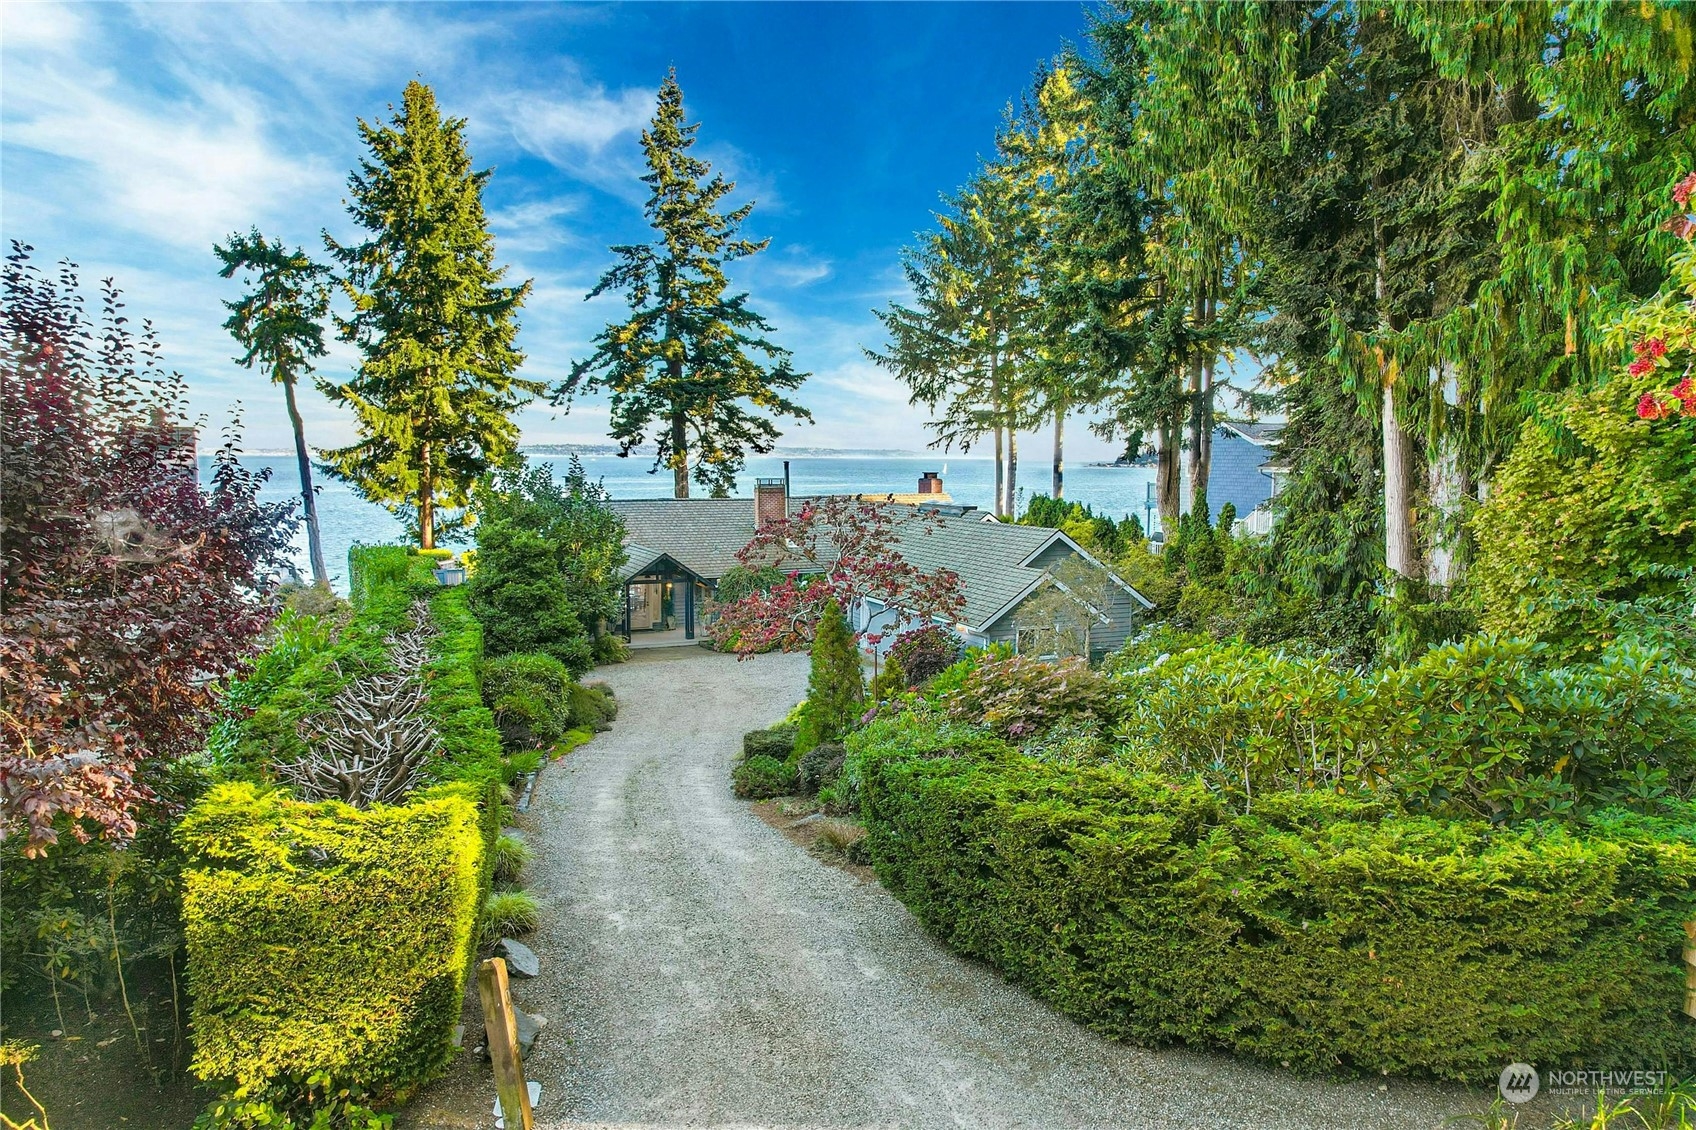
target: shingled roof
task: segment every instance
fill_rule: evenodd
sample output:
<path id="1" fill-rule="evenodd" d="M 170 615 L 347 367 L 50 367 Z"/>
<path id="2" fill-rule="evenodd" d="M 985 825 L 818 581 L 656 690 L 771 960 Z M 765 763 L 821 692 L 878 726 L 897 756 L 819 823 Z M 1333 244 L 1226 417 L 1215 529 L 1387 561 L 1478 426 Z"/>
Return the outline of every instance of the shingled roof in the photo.
<path id="1" fill-rule="evenodd" d="M 610 506 L 623 518 L 626 528 L 626 548 L 633 566 L 637 557 L 645 554 L 651 561 L 663 553 L 706 580 L 716 580 L 737 564 L 736 553 L 752 539 L 755 531 L 755 509 L 751 499 L 658 499 L 611 500 Z"/>
<path id="2" fill-rule="evenodd" d="M 1097 565 L 1101 564 L 1059 530 L 983 521 L 978 513 L 961 507 L 926 519 L 918 507 L 896 503 L 896 546 L 909 562 L 926 573 L 949 569 L 959 576 L 966 602 L 961 621 L 980 630 L 992 625 L 1042 582 L 1044 571 L 1032 562 L 1057 542 Z M 629 563 L 624 571 L 626 581 L 665 556 L 707 580 L 715 580 L 738 563 L 735 554 L 755 535 L 754 504 L 750 499 L 653 499 L 611 501 L 626 522 Z M 1147 608 L 1150 602 L 1115 576 L 1115 580 Z"/>

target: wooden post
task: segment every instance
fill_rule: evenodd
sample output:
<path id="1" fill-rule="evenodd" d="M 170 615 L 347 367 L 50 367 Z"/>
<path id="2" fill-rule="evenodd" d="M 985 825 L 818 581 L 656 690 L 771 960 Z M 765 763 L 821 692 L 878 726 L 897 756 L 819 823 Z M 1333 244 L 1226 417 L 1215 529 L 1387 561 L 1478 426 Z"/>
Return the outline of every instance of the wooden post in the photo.
<path id="1" fill-rule="evenodd" d="M 1687 935 L 1687 944 L 1683 951 L 1683 959 L 1686 965 L 1686 993 L 1683 1010 L 1688 1016 L 1696 1018 L 1696 921 L 1684 923 L 1684 929 Z"/>
<path id="2" fill-rule="evenodd" d="M 485 1021 L 487 1046 L 491 1056 L 502 1113 L 507 1130 L 533 1130 L 533 1117 L 528 1086 L 524 1075 L 516 1021 L 511 1000 L 506 962 L 502 957 L 483 960 L 478 967 L 478 985 Z"/>

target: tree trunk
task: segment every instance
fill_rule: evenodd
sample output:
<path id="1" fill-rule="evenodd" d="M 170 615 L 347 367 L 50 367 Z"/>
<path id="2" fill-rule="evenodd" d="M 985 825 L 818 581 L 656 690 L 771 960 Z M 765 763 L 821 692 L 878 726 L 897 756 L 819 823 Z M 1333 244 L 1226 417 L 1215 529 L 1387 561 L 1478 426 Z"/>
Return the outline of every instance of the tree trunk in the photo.
<path id="1" fill-rule="evenodd" d="M 1383 452 L 1386 567 L 1399 577 L 1412 578 L 1419 576 L 1412 510 L 1411 472 L 1407 439 L 1400 425 L 1396 407 L 1395 388 L 1399 373 L 1396 360 L 1380 352 L 1382 391 L 1382 446 Z M 1388 269 L 1386 243 L 1381 221 L 1375 218 L 1373 228 L 1376 255 L 1375 270 L 1375 297 L 1379 306 L 1381 328 L 1393 330 L 1397 328 L 1388 313 L 1387 280 Z"/>
<path id="2" fill-rule="evenodd" d="M 1426 562 L 1426 578 L 1429 584 L 1444 591 L 1450 589 L 1457 579 L 1460 506 L 1469 489 L 1460 466 L 1459 445 L 1451 430 L 1446 425 L 1440 433 L 1435 457 L 1428 464 L 1428 493 L 1431 504 L 1433 525 L 1429 552 Z M 1458 383 L 1452 363 L 1440 363 L 1434 374 L 1436 393 L 1445 407 L 1454 407 L 1458 399 Z"/>
<path id="3" fill-rule="evenodd" d="M 685 499 L 689 497 L 689 475 L 687 453 L 686 421 L 681 411 L 674 411 L 671 420 L 671 463 L 674 474 L 674 498 Z"/>
<path id="4" fill-rule="evenodd" d="M 310 457 L 304 437 L 303 421 L 298 409 L 295 394 L 295 384 L 291 375 L 282 379 L 287 410 L 293 430 L 299 474 L 302 487 L 303 517 L 308 535 L 310 564 L 315 584 L 328 589 L 330 582 L 325 562 L 312 482 Z"/>
<path id="5" fill-rule="evenodd" d="M 1157 422 L 1155 432 L 1157 456 L 1156 502 L 1161 528 L 1168 541 L 1176 536 L 1181 512 L 1180 436 L 1181 422 L 1174 414 Z"/>
<path id="6" fill-rule="evenodd" d="M 1208 344 L 1190 360 L 1189 385 L 1190 396 L 1187 493 L 1184 503 L 1185 510 L 1193 511 L 1196 498 L 1208 489 L 1211 464 L 1211 442 L 1215 416 L 1213 385 L 1215 358 Z M 1198 322 L 1203 328 L 1210 325 L 1214 315 L 1214 299 L 1209 296 L 1199 300 Z"/>
<path id="7" fill-rule="evenodd" d="M 421 459 L 419 513 L 420 535 L 420 545 L 422 549 L 435 549 L 433 490 L 433 477 L 430 446 L 427 442 L 422 449 Z"/>
<path id="8" fill-rule="evenodd" d="M 1186 386 L 1188 406 L 1187 419 L 1188 442 L 1186 446 L 1182 506 L 1184 512 L 1193 512 L 1197 493 L 1206 489 L 1210 464 L 1210 446 L 1207 442 L 1209 429 L 1204 424 L 1202 383 L 1204 369 L 1201 357 L 1197 355 L 1189 360 Z"/>
<path id="9" fill-rule="evenodd" d="M 1383 436 L 1385 530 L 1386 566 L 1403 579 L 1419 576 L 1413 526 L 1411 476 L 1408 442 L 1398 420 L 1396 405 L 1396 367 L 1392 361 L 1387 368 L 1383 391 L 1382 429 Z"/>
<path id="10" fill-rule="evenodd" d="M 1064 484 L 1064 427 L 1066 412 L 1064 404 L 1055 408 L 1052 471 L 1052 497 L 1057 500 L 1063 498 Z"/>
<path id="11" fill-rule="evenodd" d="M 1004 442 L 1004 429 L 998 425 L 994 428 L 994 460 L 995 464 L 994 481 L 994 498 L 993 509 L 996 517 L 1004 516 L 1005 483 Z"/>
<path id="12" fill-rule="evenodd" d="M 1018 461 L 1017 428 L 1009 426 L 1008 431 L 1007 460 L 1007 476 L 1006 489 L 1007 493 L 1006 514 L 1017 520 L 1017 467 Z"/>

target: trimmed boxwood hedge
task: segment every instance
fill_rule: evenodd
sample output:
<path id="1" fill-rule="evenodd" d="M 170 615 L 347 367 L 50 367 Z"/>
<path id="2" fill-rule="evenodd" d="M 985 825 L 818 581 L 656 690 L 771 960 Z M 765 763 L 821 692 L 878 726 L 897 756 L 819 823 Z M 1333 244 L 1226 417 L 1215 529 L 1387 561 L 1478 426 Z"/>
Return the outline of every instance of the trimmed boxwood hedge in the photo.
<path id="1" fill-rule="evenodd" d="M 1570 828 L 1411 817 L 1329 794 L 1257 796 L 1249 815 L 1232 812 L 1204 787 L 1126 769 L 1038 763 L 997 742 L 920 741 L 930 722 L 909 717 L 853 736 L 849 760 L 859 765 L 872 862 L 884 883 L 929 930 L 1101 1032 L 1140 1043 L 1212 1046 L 1313 1071 L 1378 1071 L 1488 1081 L 1507 1063 L 1666 1069 L 1681 1077 L 1696 1068 L 1696 1023 L 1683 1015 L 1682 922 L 1696 918 L 1696 822 L 1609 814 Z"/>
<path id="2" fill-rule="evenodd" d="M 308 804 L 246 782 L 217 785 L 185 817 L 177 834 L 189 860 L 182 902 L 195 1047 L 193 1069 L 201 1078 L 231 1087 L 267 1085 L 320 1072 L 383 1100 L 402 1099 L 441 1068 L 453 1054 L 452 1031 L 459 1019 L 481 903 L 480 877 L 487 868 L 475 806 L 458 785 L 400 806 L 358 810 L 335 801 Z"/>

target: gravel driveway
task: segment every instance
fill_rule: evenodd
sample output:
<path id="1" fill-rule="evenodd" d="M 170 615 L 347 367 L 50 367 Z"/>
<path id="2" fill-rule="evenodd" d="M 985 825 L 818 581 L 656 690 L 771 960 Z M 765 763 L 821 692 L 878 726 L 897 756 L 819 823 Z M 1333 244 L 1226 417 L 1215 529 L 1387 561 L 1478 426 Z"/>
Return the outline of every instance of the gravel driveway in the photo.
<path id="1" fill-rule="evenodd" d="M 1450 1113 L 1484 1105 L 1453 1089 L 1397 1081 L 1319 1082 L 1203 1053 L 1141 1049 L 1101 1039 L 931 940 L 885 890 L 817 861 L 734 800 L 727 777 L 744 731 L 777 720 L 805 693 L 806 656 L 767 656 L 746 663 L 692 648 L 650 653 L 600 673 L 616 688 L 621 712 L 614 729 L 545 771 L 523 824 L 536 854 L 524 881 L 547 904 L 545 922 L 529 942 L 543 957 L 542 977 L 514 985 L 519 1004 L 551 1021 L 526 1066 L 543 1088 L 539 1126 L 942 1127 L 1162 1127 L 1298 1128 L 1435 1127 Z"/>

